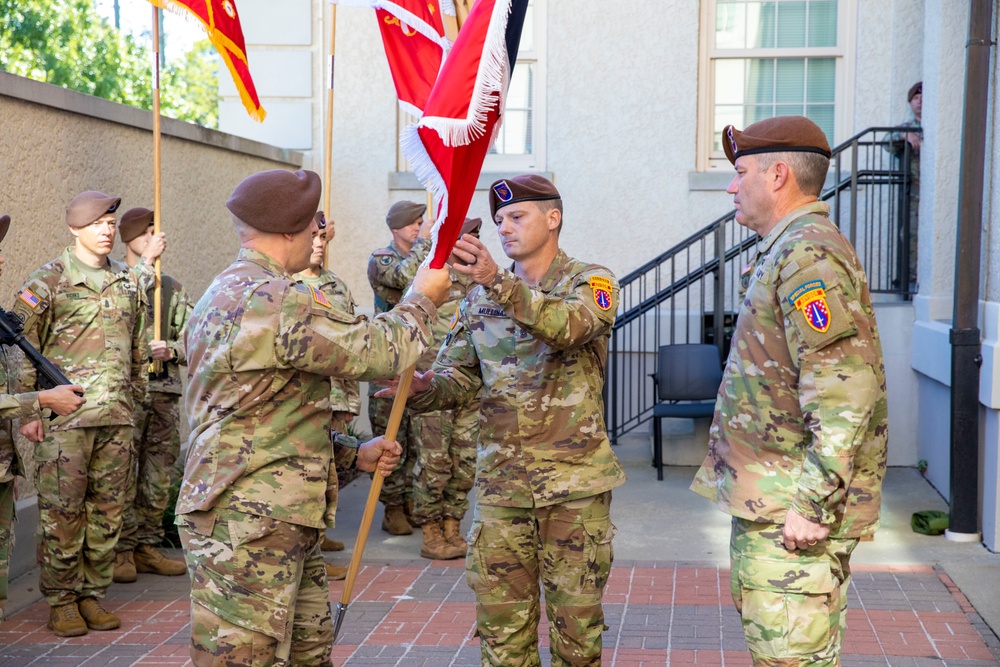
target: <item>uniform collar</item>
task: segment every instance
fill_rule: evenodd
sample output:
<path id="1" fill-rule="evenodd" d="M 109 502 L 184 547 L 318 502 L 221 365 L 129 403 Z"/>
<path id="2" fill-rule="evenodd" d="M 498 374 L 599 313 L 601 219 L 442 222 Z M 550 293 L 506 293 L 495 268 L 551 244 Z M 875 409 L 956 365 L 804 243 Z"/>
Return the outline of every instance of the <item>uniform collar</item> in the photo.
<path id="1" fill-rule="evenodd" d="M 824 202 L 816 201 L 793 210 L 784 216 L 771 230 L 765 237 L 758 242 L 757 249 L 758 254 L 762 254 L 767 252 L 793 221 L 805 215 L 817 213 L 827 217 L 831 208 Z"/>
<path id="2" fill-rule="evenodd" d="M 254 249 L 246 248 L 241 248 L 238 253 L 237 262 L 243 261 L 253 263 L 278 276 L 287 277 L 287 273 L 282 265 L 274 259 L 264 253 Z"/>
<path id="3" fill-rule="evenodd" d="M 74 250 L 74 246 L 69 246 L 64 249 L 61 260 L 65 268 L 64 274 L 69 283 L 75 285 L 85 285 L 100 293 L 106 284 L 96 285 L 88 281 L 87 275 L 81 266 L 82 262 L 76 256 Z M 118 264 L 108 257 L 108 263 L 103 269 L 113 274 L 118 273 L 115 266 Z"/>
<path id="4" fill-rule="evenodd" d="M 560 248 L 546 272 L 536 286 L 539 290 L 546 293 L 551 292 L 565 275 L 565 268 L 569 262 L 569 258 L 564 251 Z"/>

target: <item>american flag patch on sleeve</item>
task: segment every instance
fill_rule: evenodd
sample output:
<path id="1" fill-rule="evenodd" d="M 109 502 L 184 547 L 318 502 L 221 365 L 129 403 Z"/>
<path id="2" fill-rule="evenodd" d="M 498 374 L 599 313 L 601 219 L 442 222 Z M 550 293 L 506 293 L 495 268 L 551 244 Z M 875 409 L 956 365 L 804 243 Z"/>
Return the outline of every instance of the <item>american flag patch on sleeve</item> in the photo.
<path id="1" fill-rule="evenodd" d="M 19 299 L 25 303 L 30 307 L 34 309 L 40 302 L 40 298 L 36 295 L 29 289 L 25 289 L 19 296 Z"/>

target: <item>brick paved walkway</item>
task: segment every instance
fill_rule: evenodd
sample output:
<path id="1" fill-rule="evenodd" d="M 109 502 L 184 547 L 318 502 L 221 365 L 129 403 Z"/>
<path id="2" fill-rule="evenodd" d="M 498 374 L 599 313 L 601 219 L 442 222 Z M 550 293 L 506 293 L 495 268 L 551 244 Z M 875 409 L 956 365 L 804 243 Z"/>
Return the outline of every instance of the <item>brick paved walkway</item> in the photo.
<path id="1" fill-rule="evenodd" d="M 750 666 L 739 622 L 728 593 L 728 572 L 714 565 L 662 562 L 618 562 L 614 566 L 605 599 L 608 630 L 604 636 L 604 664 L 618 667 L 656 665 L 720 665 L 740 667 Z M 335 665 L 468 666 L 479 665 L 478 641 L 473 638 L 474 608 L 461 561 L 447 563 L 416 560 L 370 564 L 361 571 L 333 658 Z M 1000 665 L 1000 643 L 944 571 L 927 566 L 859 566 L 854 573 L 843 662 L 844 667 L 878 665 L 905 667 L 972 667 Z M 123 617 L 125 626 L 119 631 L 93 632 L 80 638 L 58 640 L 45 628 L 48 607 L 40 601 L 0 625 L 0 667 L 31 665 L 51 667 L 148 665 L 175 666 L 188 665 L 188 602 L 186 579 L 141 575 L 138 584 L 112 586 L 106 606 Z M 547 665 L 547 623 L 542 620 L 543 663 Z M 331 600 L 339 600 L 342 582 L 331 583 Z"/>

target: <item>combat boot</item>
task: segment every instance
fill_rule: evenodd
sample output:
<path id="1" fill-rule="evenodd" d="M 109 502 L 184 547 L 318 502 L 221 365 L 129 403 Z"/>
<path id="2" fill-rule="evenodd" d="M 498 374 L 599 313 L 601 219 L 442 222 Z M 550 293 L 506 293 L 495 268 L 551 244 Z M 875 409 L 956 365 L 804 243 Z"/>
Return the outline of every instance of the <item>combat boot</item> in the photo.
<path id="1" fill-rule="evenodd" d="M 337 566 L 329 563 L 325 563 L 327 577 L 329 581 L 337 581 L 346 579 L 348 569 L 347 567 Z"/>
<path id="2" fill-rule="evenodd" d="M 103 608 L 99 600 L 93 597 L 86 597 L 78 603 L 80 613 L 88 628 L 101 631 L 120 628 L 121 622 L 119 617 Z"/>
<path id="3" fill-rule="evenodd" d="M 449 517 L 445 517 L 443 525 L 443 533 L 445 541 L 450 545 L 461 548 L 464 556 L 467 549 L 467 544 L 460 531 L 460 520 Z"/>
<path id="4" fill-rule="evenodd" d="M 442 523 L 438 521 L 426 523 L 422 526 L 423 534 L 423 542 L 420 553 L 422 557 L 430 559 L 441 560 L 451 560 L 465 555 L 466 548 L 449 544 L 445 539 L 442 530 Z"/>
<path id="5" fill-rule="evenodd" d="M 324 535 L 321 545 L 321 551 L 331 552 L 332 551 L 341 551 L 345 550 L 345 545 L 341 542 L 330 538 Z"/>
<path id="6" fill-rule="evenodd" d="M 134 558 L 136 571 L 142 573 L 151 573 L 164 576 L 177 576 L 185 574 L 187 570 L 185 563 L 165 557 L 161 552 L 151 545 L 142 544 L 135 551 Z"/>
<path id="7" fill-rule="evenodd" d="M 402 505 L 393 505 L 385 507 L 385 512 L 382 524 L 382 530 L 392 535 L 409 535 L 413 532 L 410 524 L 407 520 Z"/>
<path id="8" fill-rule="evenodd" d="M 113 581 L 117 583 L 132 583 L 137 581 L 137 571 L 132 550 L 116 552 L 114 562 Z"/>
<path id="9" fill-rule="evenodd" d="M 77 603 L 72 603 L 56 606 L 50 608 L 50 616 L 47 627 L 53 631 L 56 636 L 63 637 L 72 637 L 81 636 L 87 634 L 88 628 L 87 624 L 80 615 Z"/>

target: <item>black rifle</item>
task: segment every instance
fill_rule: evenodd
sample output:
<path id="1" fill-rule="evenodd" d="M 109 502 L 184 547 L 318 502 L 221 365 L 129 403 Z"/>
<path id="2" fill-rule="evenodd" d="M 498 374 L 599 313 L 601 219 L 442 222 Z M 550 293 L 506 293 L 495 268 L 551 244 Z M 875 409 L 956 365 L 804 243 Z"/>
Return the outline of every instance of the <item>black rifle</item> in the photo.
<path id="1" fill-rule="evenodd" d="M 0 308 L 0 343 L 7 346 L 18 346 L 35 368 L 37 373 L 37 384 L 42 390 L 52 389 L 60 385 L 68 385 L 72 384 L 58 368 L 36 350 L 23 336 L 23 327 L 21 321 L 12 313 Z M 54 419 L 57 415 L 53 412 L 50 418 Z"/>

